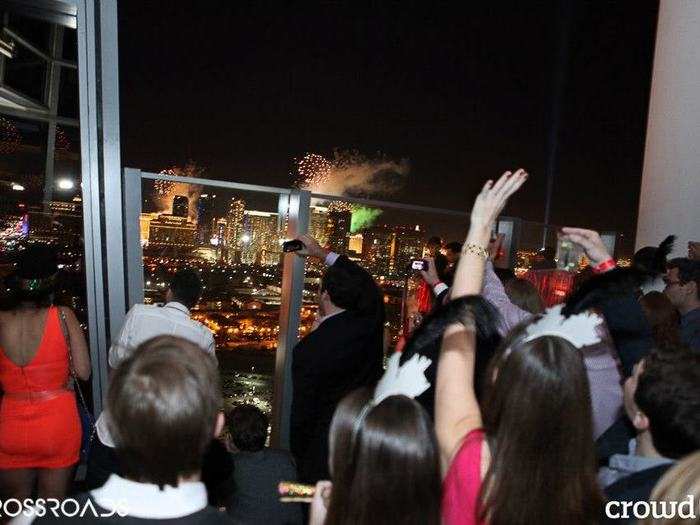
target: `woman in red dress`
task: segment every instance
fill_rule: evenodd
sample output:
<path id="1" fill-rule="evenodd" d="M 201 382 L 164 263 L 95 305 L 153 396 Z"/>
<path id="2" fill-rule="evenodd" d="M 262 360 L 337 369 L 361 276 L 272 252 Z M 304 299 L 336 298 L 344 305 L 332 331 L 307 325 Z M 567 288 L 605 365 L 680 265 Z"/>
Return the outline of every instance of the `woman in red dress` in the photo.
<path id="1" fill-rule="evenodd" d="M 77 377 L 84 380 L 89 378 L 91 369 L 87 346 L 81 327 L 73 312 L 69 308 L 53 306 L 53 286 L 57 270 L 56 253 L 46 246 L 32 245 L 19 254 L 16 274 L 10 279 L 11 301 L 10 308 L 0 312 L 0 456 L 0 498 L 30 498 L 36 482 L 38 498 L 63 498 L 69 489 L 74 467 L 78 461 L 81 441 L 81 424 L 77 409 L 75 393 L 71 385 L 70 361 Z"/>

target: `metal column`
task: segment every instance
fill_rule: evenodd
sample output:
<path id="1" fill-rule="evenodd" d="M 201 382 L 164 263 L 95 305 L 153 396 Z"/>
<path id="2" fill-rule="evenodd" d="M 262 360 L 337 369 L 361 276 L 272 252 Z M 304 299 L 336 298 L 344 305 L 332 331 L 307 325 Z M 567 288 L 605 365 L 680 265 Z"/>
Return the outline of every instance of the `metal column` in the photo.
<path id="1" fill-rule="evenodd" d="M 278 345 L 275 357 L 275 369 L 274 392 L 272 412 L 272 426 L 271 445 L 275 447 L 289 448 L 289 421 L 293 393 L 291 376 L 292 358 L 292 351 L 298 340 L 305 270 L 303 259 L 291 253 L 286 253 L 284 257 L 280 314 L 280 324 Z M 307 233 L 309 224 L 310 196 L 309 191 L 294 191 L 289 196 L 281 195 L 279 199 L 288 199 L 288 214 L 287 237 L 291 238 Z"/>

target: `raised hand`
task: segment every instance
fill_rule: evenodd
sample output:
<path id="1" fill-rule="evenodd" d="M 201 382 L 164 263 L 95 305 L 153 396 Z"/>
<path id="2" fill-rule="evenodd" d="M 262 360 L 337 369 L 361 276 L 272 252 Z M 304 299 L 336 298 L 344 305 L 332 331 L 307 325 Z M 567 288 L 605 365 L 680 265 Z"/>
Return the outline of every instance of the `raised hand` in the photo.
<path id="1" fill-rule="evenodd" d="M 470 230 L 474 228 L 486 229 L 490 230 L 511 195 L 515 193 L 523 184 L 526 180 L 528 176 L 527 172 L 522 169 L 518 169 L 514 174 L 507 170 L 494 184 L 492 180 L 487 181 L 478 195 L 472 208 L 471 215 L 471 225 Z"/>
<path id="2" fill-rule="evenodd" d="M 602 240 L 598 232 L 586 229 L 569 227 L 563 227 L 560 236 L 561 239 L 569 241 L 580 246 L 585 251 L 586 255 L 591 262 L 592 266 L 596 266 L 611 259 L 612 258 Z"/>
<path id="3" fill-rule="evenodd" d="M 325 258 L 329 252 L 328 250 L 320 246 L 320 245 L 314 238 L 309 235 L 302 235 L 297 238 L 305 245 L 303 249 L 296 252 L 295 253 L 300 256 L 305 257 L 313 257 L 321 259 Z"/>
<path id="4" fill-rule="evenodd" d="M 326 517 L 331 496 L 332 484 L 330 481 L 317 481 L 315 493 L 312 501 L 310 507 L 309 525 L 322 525 L 326 522 Z"/>
<path id="5" fill-rule="evenodd" d="M 458 263 L 452 288 L 452 298 L 481 293 L 483 282 L 486 260 L 490 255 L 487 249 L 490 240 L 493 227 L 498 216 L 505 206 L 510 196 L 514 194 L 524 183 L 529 175 L 522 169 L 518 169 L 514 174 L 507 170 L 494 184 L 492 180 L 487 181 L 476 198 L 471 213 L 471 222 L 459 263 Z"/>
<path id="6" fill-rule="evenodd" d="M 437 273 L 435 265 L 434 258 L 430 257 L 426 257 L 425 259 L 428 263 L 428 270 L 422 271 L 421 269 L 420 273 L 425 282 L 430 286 L 433 287 L 441 281 Z"/>

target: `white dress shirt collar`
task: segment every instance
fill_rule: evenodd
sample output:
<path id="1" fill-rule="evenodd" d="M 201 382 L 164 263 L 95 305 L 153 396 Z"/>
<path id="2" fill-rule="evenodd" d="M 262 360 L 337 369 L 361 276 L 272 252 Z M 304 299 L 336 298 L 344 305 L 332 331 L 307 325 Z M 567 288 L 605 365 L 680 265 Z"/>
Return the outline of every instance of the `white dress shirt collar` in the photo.
<path id="1" fill-rule="evenodd" d="M 178 487 L 166 486 L 161 490 L 157 485 L 132 481 L 113 474 L 103 486 L 90 492 L 91 496 L 98 505 L 108 511 L 118 510 L 127 511 L 129 516 L 137 518 L 152 519 L 174 519 L 184 517 L 195 513 L 207 507 L 208 503 L 205 485 L 200 482 L 180 482 Z"/>
<path id="2" fill-rule="evenodd" d="M 163 305 L 163 308 L 168 308 L 177 310 L 189 316 L 190 314 L 190 310 L 183 304 L 174 300 Z"/>

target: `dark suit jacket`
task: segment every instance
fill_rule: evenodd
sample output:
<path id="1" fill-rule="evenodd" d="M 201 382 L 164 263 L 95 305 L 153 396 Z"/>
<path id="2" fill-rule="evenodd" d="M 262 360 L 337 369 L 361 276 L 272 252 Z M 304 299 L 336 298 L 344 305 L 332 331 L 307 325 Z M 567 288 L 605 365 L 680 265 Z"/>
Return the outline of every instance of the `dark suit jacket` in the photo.
<path id="1" fill-rule="evenodd" d="M 604 491 L 609 501 L 631 502 L 648 501 L 654 487 L 660 479 L 674 464 L 665 464 L 659 466 L 640 471 L 623 478 L 611 485 Z M 634 518 L 626 519 L 613 519 L 606 516 L 605 523 L 628 524 L 636 523 Z M 616 512 L 620 509 L 612 509 Z"/>
<path id="2" fill-rule="evenodd" d="M 357 388 L 374 385 L 381 376 L 383 369 L 383 327 L 384 313 L 382 295 L 370 275 L 342 255 L 335 264 L 355 266 L 353 271 L 362 271 L 365 275 L 365 289 L 362 311 L 344 311 L 323 321 L 319 327 L 301 340 L 293 350 L 292 376 L 293 380 L 293 396 L 290 426 L 290 447 L 297 460 L 300 481 L 311 484 L 321 479 L 329 479 L 328 468 L 328 434 L 331 421 L 337 405 L 344 396 Z"/>

